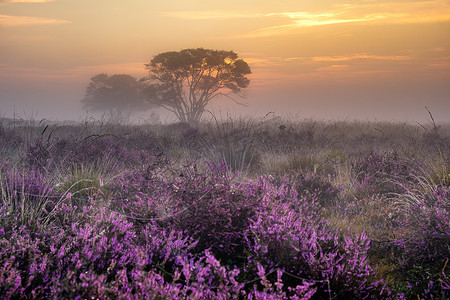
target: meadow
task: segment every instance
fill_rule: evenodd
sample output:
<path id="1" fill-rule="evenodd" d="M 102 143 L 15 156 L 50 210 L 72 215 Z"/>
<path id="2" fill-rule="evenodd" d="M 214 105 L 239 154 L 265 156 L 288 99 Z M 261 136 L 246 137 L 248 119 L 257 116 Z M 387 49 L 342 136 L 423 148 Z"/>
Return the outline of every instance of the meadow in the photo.
<path id="1" fill-rule="evenodd" d="M 450 124 L 426 124 L 375 122 L 293 120 L 270 115 L 263 119 L 237 119 L 213 120 L 193 125 L 187 123 L 127 125 L 90 121 L 74 124 L 51 124 L 46 121 L 0 119 L 0 298 L 11 299 L 344 299 L 450 299 Z"/>

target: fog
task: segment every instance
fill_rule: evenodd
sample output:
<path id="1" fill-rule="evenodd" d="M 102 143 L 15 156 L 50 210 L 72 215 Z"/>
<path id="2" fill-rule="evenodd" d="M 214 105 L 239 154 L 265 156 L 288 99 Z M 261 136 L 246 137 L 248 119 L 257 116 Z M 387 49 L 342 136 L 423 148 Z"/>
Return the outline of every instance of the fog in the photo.
<path id="1" fill-rule="evenodd" d="M 427 122 L 429 115 L 424 106 L 429 108 L 437 122 L 450 122 L 450 89 L 446 82 L 432 82 L 417 84 L 402 85 L 387 82 L 377 83 L 367 83 L 356 86 L 351 84 L 334 84 L 330 83 L 313 85 L 297 84 L 273 86 L 252 85 L 252 81 L 244 97 L 236 99 L 244 105 L 239 105 L 225 98 L 217 98 L 206 107 L 208 111 L 204 115 L 204 119 L 210 118 L 212 113 L 217 117 L 231 116 L 236 117 L 247 116 L 257 118 L 263 117 L 270 111 L 281 117 L 296 118 L 313 118 L 323 120 L 353 120 L 388 121 Z M 8 80 L 3 77 L 0 83 L 0 116 L 26 118 L 79 121 L 88 118 L 101 118 L 101 113 L 94 113 L 83 110 L 80 102 L 84 95 L 90 77 L 83 80 L 78 80 L 54 78 L 50 80 Z M 159 108 L 135 115 L 131 118 L 135 122 L 144 122 L 152 117 L 152 113 L 157 113 L 161 122 L 173 122 L 177 120 L 171 113 Z"/>

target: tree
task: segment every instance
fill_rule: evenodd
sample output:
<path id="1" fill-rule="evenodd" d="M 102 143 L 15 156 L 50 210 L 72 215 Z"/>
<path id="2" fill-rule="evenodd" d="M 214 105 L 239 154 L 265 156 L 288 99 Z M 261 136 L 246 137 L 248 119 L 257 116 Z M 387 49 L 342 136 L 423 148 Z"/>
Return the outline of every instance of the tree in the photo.
<path id="1" fill-rule="evenodd" d="M 246 75 L 251 74 L 250 66 L 243 60 L 238 58 L 237 54 L 232 51 L 221 51 L 199 48 L 195 49 L 187 49 L 176 52 L 165 52 L 157 55 L 145 66 L 150 75 L 142 80 L 147 83 L 146 92 L 150 101 L 174 113 L 180 121 L 192 123 L 199 121 L 208 103 L 218 96 L 225 96 L 234 100 L 233 95 L 241 95 L 242 90 L 246 88 L 250 82 Z"/>
<path id="2" fill-rule="evenodd" d="M 144 84 L 131 75 L 123 74 L 117 74 L 109 76 L 104 73 L 93 76 L 86 90 L 86 93 L 82 101 L 84 108 L 88 110 L 105 112 L 111 119 L 120 120 L 127 120 L 133 112 L 145 110 L 151 108 L 151 105 L 147 102 L 142 90 Z"/>

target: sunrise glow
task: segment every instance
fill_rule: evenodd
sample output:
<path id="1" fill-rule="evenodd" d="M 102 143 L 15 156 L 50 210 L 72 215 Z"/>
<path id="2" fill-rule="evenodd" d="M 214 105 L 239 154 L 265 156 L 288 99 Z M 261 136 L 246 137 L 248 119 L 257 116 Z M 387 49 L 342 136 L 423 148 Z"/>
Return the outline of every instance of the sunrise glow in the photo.
<path id="1" fill-rule="evenodd" d="M 9 114 L 13 109 L 38 111 L 43 115 L 48 114 L 63 118 L 82 115 L 80 101 L 90 77 L 99 73 L 125 73 L 138 77 L 146 76 L 144 65 L 160 52 L 200 47 L 214 49 L 233 50 L 249 63 L 252 70 L 251 81 L 244 102 L 249 106 L 239 107 L 223 98 L 214 103 L 214 109 L 229 110 L 249 115 L 263 115 L 269 111 L 275 111 L 280 114 L 295 112 L 304 117 L 374 119 L 404 119 L 413 120 L 425 115 L 424 106 L 431 107 L 442 121 L 450 121 L 450 2 L 445 0 L 417 1 L 408 0 L 386 1 L 371 0 L 361 1 L 322 0 L 312 2 L 284 0 L 275 2 L 263 1 L 227 1 L 226 5 L 218 1 L 156 1 L 134 0 L 129 1 L 87 0 L 12 0 L 0 2 L 0 113 Z"/>

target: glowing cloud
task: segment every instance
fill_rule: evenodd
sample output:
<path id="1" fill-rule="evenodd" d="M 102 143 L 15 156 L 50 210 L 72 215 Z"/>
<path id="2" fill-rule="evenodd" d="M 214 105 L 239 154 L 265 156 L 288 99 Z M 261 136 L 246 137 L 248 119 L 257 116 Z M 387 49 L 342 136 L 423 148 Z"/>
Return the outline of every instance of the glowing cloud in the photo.
<path id="1" fill-rule="evenodd" d="M 268 17 L 275 16 L 284 16 L 289 18 L 293 20 L 293 23 L 287 25 L 270 27 L 265 29 L 277 28 L 300 27 L 306 27 L 345 23 L 364 22 L 372 21 L 381 20 L 388 18 L 397 18 L 402 16 L 402 14 L 371 14 L 362 16 L 354 17 L 350 17 L 344 18 L 338 13 L 321 13 L 317 14 L 304 12 L 290 12 L 286 13 L 273 13 L 264 15 Z"/>
<path id="2" fill-rule="evenodd" d="M 187 20 L 212 20 L 246 18 L 259 18 L 263 22 L 275 18 L 279 18 L 281 24 L 273 26 L 263 27 L 253 32 L 237 36 L 242 38 L 251 37 L 264 37 L 289 33 L 296 29 L 317 26 L 321 26 L 348 23 L 389 24 L 428 23 L 450 21 L 450 2 L 445 0 L 432 0 L 430 1 L 419 1 L 384 3 L 372 2 L 362 2 L 354 4 L 345 4 L 332 6 L 325 10 L 319 11 L 298 11 L 276 12 L 263 14 L 258 12 L 238 11 L 184 11 L 166 12 L 162 14 L 167 17 L 177 18 Z"/>
<path id="3" fill-rule="evenodd" d="M 54 25 L 67 24 L 71 23 L 70 21 L 66 20 L 58 19 L 44 18 L 25 16 L 0 15 L 0 26 L 24 26 L 47 25 Z"/>
<path id="4" fill-rule="evenodd" d="M 414 58 L 410 56 L 384 56 L 380 55 L 360 54 L 354 54 L 356 55 L 346 56 L 327 56 L 313 57 L 313 61 L 324 62 L 334 62 L 347 61 L 360 59 L 373 60 L 382 60 L 401 61 L 410 60 Z"/>
<path id="5" fill-rule="evenodd" d="M 224 11 L 213 10 L 215 11 L 180 11 L 166 12 L 162 13 L 163 16 L 187 20 L 207 20 L 220 19 L 243 18 L 255 18 L 264 16 L 263 14 L 248 12 Z"/>
<path id="6" fill-rule="evenodd" d="M 13 3 L 43 3 L 56 1 L 54 0 L 11 0 L 8 2 Z"/>
<path id="7" fill-rule="evenodd" d="M 405 2 L 389 3 L 378 3 L 346 4 L 334 6 L 330 11 L 314 13 L 308 12 L 286 12 L 265 14 L 265 17 L 284 17 L 288 18 L 292 21 L 288 24 L 263 28 L 249 35 L 260 36 L 267 36 L 285 33 L 289 30 L 297 28 L 328 25 L 346 23 L 396 24 L 419 23 L 430 23 L 435 22 L 450 21 L 450 3 L 447 1 L 438 0 L 434 1 Z"/>
<path id="8" fill-rule="evenodd" d="M 106 64 L 97 65 L 83 66 L 74 67 L 69 70 L 69 73 L 80 74 L 86 77 L 88 76 L 92 76 L 99 73 L 117 74 L 122 73 L 130 74 L 134 76 L 146 76 L 147 72 L 144 67 L 144 62 L 132 62 L 128 63 Z"/>

